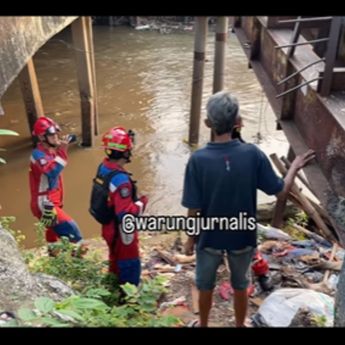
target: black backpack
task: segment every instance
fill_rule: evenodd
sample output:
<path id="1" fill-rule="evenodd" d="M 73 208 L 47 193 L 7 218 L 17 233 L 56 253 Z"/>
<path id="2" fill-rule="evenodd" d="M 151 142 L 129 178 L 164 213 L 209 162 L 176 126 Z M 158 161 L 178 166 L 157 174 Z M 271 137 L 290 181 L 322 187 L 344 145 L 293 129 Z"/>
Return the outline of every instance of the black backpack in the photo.
<path id="1" fill-rule="evenodd" d="M 89 212 L 100 224 L 104 225 L 109 224 L 112 220 L 116 220 L 113 207 L 108 207 L 109 188 L 109 184 L 111 180 L 116 174 L 121 173 L 125 173 L 127 172 L 116 170 L 112 171 L 107 174 L 103 176 L 100 175 L 100 169 L 102 165 L 101 163 L 98 168 L 96 176 L 93 180 L 93 185 L 91 195 Z"/>

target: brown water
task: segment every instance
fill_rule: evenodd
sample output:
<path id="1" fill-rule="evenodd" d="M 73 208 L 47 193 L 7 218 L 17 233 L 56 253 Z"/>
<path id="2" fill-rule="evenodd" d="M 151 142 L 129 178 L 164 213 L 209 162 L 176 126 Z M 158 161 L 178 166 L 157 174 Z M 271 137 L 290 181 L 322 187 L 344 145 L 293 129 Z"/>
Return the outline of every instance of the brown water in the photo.
<path id="1" fill-rule="evenodd" d="M 188 133 L 194 38 L 193 33 L 180 33 L 165 35 L 154 32 L 139 32 L 129 28 L 95 27 L 94 32 L 96 70 L 101 134 L 111 126 L 119 125 L 133 129 L 138 135 L 133 161 L 128 167 L 138 181 L 140 192 L 149 194 L 148 214 L 185 214 L 186 210 L 180 204 L 184 171 L 191 150 L 185 143 Z M 17 131 L 21 137 L 0 137 L 0 147 L 6 147 L 8 151 L 0 153 L 9 163 L 0 167 L 0 216 L 9 215 L 16 217 L 15 228 L 20 229 L 26 234 L 26 247 L 34 246 L 36 237 L 33 227 L 36 220 L 31 214 L 29 207 L 28 169 L 31 146 L 25 111 L 18 83 L 14 82 L 1 101 L 6 115 L 0 117 L 0 127 Z M 70 31 L 64 31 L 50 41 L 35 55 L 34 59 L 45 112 L 60 123 L 65 132 L 80 134 L 80 104 L 73 51 L 70 45 Z M 275 130 L 275 117 L 252 70 L 248 70 L 248 63 L 234 33 L 230 34 L 226 54 L 225 89 L 232 91 L 238 96 L 244 121 L 243 138 L 250 142 L 257 142 L 256 135 L 259 131 L 263 139 L 258 145 L 266 152 L 286 153 L 288 145 L 282 132 Z M 94 237 L 100 235 L 100 226 L 87 214 L 92 179 L 97 167 L 103 156 L 103 151 L 98 148 L 101 136 L 99 136 L 93 149 L 71 146 L 69 163 L 64 172 L 65 188 L 65 208 L 77 221 L 85 237 Z M 208 35 L 203 96 L 203 116 L 206 102 L 212 91 L 214 44 L 214 33 Z M 209 132 L 201 122 L 200 145 L 204 145 L 209 140 Z M 259 194 L 259 201 L 271 200 Z"/>

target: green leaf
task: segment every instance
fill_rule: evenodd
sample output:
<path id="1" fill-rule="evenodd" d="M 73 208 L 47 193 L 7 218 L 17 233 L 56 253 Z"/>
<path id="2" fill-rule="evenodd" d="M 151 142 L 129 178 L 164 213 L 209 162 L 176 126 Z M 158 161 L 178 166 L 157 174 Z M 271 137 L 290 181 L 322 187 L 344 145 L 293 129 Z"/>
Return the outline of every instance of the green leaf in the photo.
<path id="1" fill-rule="evenodd" d="M 11 130 L 4 129 L 0 129 L 0 135 L 10 135 L 17 136 L 20 135 L 16 132 Z"/>
<path id="2" fill-rule="evenodd" d="M 143 304 L 141 307 L 142 311 L 150 313 L 150 312 L 154 312 L 157 308 L 157 307 L 151 304 Z"/>
<path id="3" fill-rule="evenodd" d="M 2 158 L 0 156 L 0 163 L 5 164 L 6 164 L 6 161 Z"/>
<path id="4" fill-rule="evenodd" d="M 58 310 L 57 313 L 60 314 L 65 315 L 79 321 L 84 321 L 85 319 L 78 313 L 72 310 L 67 310 L 61 309 L 63 310 Z"/>
<path id="5" fill-rule="evenodd" d="M 99 300 L 90 298 L 86 298 L 80 297 L 82 298 L 77 299 L 74 301 L 73 302 L 73 306 L 79 309 L 98 309 L 109 308 L 106 304 Z"/>
<path id="6" fill-rule="evenodd" d="M 49 298 L 45 297 L 40 297 L 35 300 L 35 307 L 40 311 L 43 313 L 48 313 L 53 310 L 55 304 L 53 300 Z"/>
<path id="7" fill-rule="evenodd" d="M 47 326 L 58 327 L 71 327 L 71 325 L 58 321 L 55 319 L 48 317 L 42 317 L 40 320 L 40 322 L 44 322 L 42 323 Z"/>
<path id="8" fill-rule="evenodd" d="M 128 297 L 135 296 L 138 292 L 138 288 L 136 286 L 129 283 L 125 283 L 127 284 L 121 285 L 122 290 L 125 292 Z"/>
<path id="9" fill-rule="evenodd" d="M 13 327 L 17 327 L 19 326 L 17 321 L 13 319 L 12 319 L 8 321 L 3 324 L 0 324 L 0 328 L 4 327 L 6 328 Z"/>
<path id="10" fill-rule="evenodd" d="M 31 309 L 27 308 L 20 308 L 18 312 L 18 317 L 24 321 L 31 321 L 37 318 L 37 316 Z"/>
<path id="11" fill-rule="evenodd" d="M 169 327 L 175 326 L 184 323 L 177 317 L 172 315 L 168 315 L 162 318 L 163 324 L 164 326 Z"/>
<path id="12" fill-rule="evenodd" d="M 107 290 L 103 288 L 93 288 L 91 289 L 90 289 L 84 294 L 88 297 L 93 298 L 109 296 L 112 294 Z"/>

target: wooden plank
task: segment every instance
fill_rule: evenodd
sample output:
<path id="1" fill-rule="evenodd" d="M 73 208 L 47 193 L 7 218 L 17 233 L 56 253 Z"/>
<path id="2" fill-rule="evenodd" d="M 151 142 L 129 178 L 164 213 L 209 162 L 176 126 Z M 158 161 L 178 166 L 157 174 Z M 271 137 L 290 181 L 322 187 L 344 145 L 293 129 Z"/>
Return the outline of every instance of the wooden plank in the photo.
<path id="1" fill-rule="evenodd" d="M 313 195 L 316 196 L 316 194 L 312 189 L 308 181 L 302 176 L 300 172 L 298 172 L 296 176 Z M 282 156 L 280 159 L 284 162 L 286 169 L 289 169 L 291 167 L 291 163 L 286 157 Z"/>
<path id="2" fill-rule="evenodd" d="M 82 130 L 82 146 L 93 146 L 94 142 L 95 125 L 94 106 L 94 92 L 91 62 L 89 51 L 89 43 L 87 31 L 86 17 L 80 17 L 72 23 L 72 33 L 75 50 L 77 70 L 78 80 L 81 102 Z"/>
<path id="3" fill-rule="evenodd" d="M 326 240 L 321 236 L 295 223 L 292 226 L 296 229 L 298 230 L 309 237 L 310 238 L 321 244 L 325 244 L 325 242 Z"/>
<path id="4" fill-rule="evenodd" d="M 19 75 L 19 79 L 21 91 L 23 96 L 28 121 L 30 129 L 30 133 L 32 132 L 35 121 L 36 122 L 37 118 L 44 115 L 44 113 L 39 87 L 35 70 L 33 60 L 34 59 L 30 58 L 26 65 Z"/>
<path id="5" fill-rule="evenodd" d="M 300 192 L 298 187 L 294 182 L 290 190 L 299 198 L 304 210 L 308 215 L 308 216 L 312 218 L 321 231 L 322 231 L 326 238 L 332 241 L 336 241 L 334 236 L 319 214 L 317 212 L 306 197 Z M 273 162 L 282 175 L 285 175 L 287 172 L 287 170 L 276 154 L 271 154 L 270 157 Z"/>
<path id="6" fill-rule="evenodd" d="M 161 250 L 157 248 L 155 249 L 159 257 L 163 260 L 169 264 L 173 266 L 176 266 L 176 262 L 173 257 L 172 255 L 165 251 Z"/>
<path id="7" fill-rule="evenodd" d="M 335 243 L 333 246 L 330 257 L 328 261 L 331 262 L 334 260 L 335 255 L 338 248 L 337 244 Z M 330 274 L 330 270 L 328 269 L 325 273 L 322 283 L 325 284 L 326 284 Z"/>

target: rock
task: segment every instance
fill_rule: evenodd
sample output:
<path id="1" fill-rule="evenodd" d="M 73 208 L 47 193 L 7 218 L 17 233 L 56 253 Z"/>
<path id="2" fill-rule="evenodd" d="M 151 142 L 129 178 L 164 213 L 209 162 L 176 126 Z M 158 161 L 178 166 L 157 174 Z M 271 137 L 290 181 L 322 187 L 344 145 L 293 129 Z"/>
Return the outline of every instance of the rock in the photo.
<path id="1" fill-rule="evenodd" d="M 33 276 L 35 283 L 35 288 L 37 288 L 39 294 L 47 296 L 48 295 L 54 300 L 61 300 L 62 298 L 66 298 L 75 293 L 72 288 L 67 285 L 61 280 L 55 277 L 43 273 L 33 274 Z"/>
<path id="2" fill-rule="evenodd" d="M 32 276 L 28 271 L 22 257 L 19 252 L 14 238 L 10 233 L 0 227 L 0 250 L 1 254 L 0 259 L 0 311 L 3 310 L 11 311 L 19 304 L 26 300 L 31 293 L 34 283 Z"/>
<path id="3" fill-rule="evenodd" d="M 73 294 L 73 290 L 62 281 L 54 277 L 43 274 L 31 274 L 28 269 L 18 248 L 15 240 L 11 234 L 0 226 L 0 287 L 0 311 L 16 312 L 16 310 L 24 305 L 29 305 L 36 297 L 43 296 L 49 297 L 55 300 L 59 300 Z"/>

